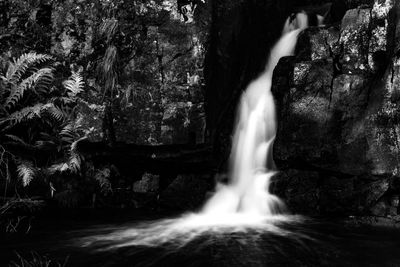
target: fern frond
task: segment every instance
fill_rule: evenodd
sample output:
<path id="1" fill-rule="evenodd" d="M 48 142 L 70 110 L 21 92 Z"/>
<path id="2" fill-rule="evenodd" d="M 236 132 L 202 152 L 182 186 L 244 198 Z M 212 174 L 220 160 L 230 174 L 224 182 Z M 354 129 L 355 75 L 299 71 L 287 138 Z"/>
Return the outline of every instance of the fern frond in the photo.
<path id="1" fill-rule="evenodd" d="M 26 91 L 33 88 L 33 86 L 39 85 L 37 86 L 42 87 L 52 82 L 53 76 L 52 71 L 54 71 L 50 68 L 43 68 L 35 72 L 30 76 L 17 85 L 13 86 L 10 94 L 7 98 L 4 105 L 6 108 L 10 109 L 16 105 L 23 96 L 25 92 Z"/>
<path id="2" fill-rule="evenodd" d="M 61 162 L 63 163 L 55 164 L 54 164 L 48 168 L 49 175 L 50 173 L 51 175 L 57 172 L 64 172 L 68 170 L 69 170 L 69 165 L 67 163 Z"/>
<path id="3" fill-rule="evenodd" d="M 43 119 L 43 114 L 47 113 L 51 117 L 60 122 L 65 121 L 69 115 L 64 111 L 52 103 L 42 104 L 44 103 L 39 103 L 33 106 L 26 107 L 12 113 L 6 118 L 3 120 L 9 122 L 11 126 L 24 122 L 26 122 L 35 119 Z"/>
<path id="4" fill-rule="evenodd" d="M 81 165 L 81 161 L 82 161 L 80 153 L 78 152 L 77 145 L 80 140 L 76 140 L 78 141 L 73 142 L 70 147 L 70 151 L 69 166 L 72 172 L 77 173 L 80 171 Z"/>
<path id="5" fill-rule="evenodd" d="M 27 146 L 29 146 L 24 140 L 17 136 L 9 134 L 4 135 L 9 139 L 17 143 Z"/>
<path id="6" fill-rule="evenodd" d="M 72 74 L 70 78 L 63 83 L 63 84 L 67 91 L 69 97 L 75 97 L 81 92 L 84 90 L 84 83 L 83 78 L 79 72 L 72 72 Z"/>
<path id="7" fill-rule="evenodd" d="M 75 140 L 79 138 L 78 129 L 80 128 L 76 125 L 75 121 L 69 121 L 68 123 L 64 125 L 60 132 L 61 140 L 66 143 L 68 144 L 72 144 Z"/>
<path id="8" fill-rule="evenodd" d="M 29 52 L 31 53 L 26 53 L 21 55 L 18 59 L 14 59 L 9 65 L 8 69 L 5 76 L 8 82 L 15 83 L 16 83 L 22 78 L 23 74 L 25 74 L 27 70 L 36 64 L 40 64 L 53 59 L 51 56 L 43 54 L 38 54 L 34 52 Z"/>
<path id="9" fill-rule="evenodd" d="M 7 82 L 5 76 L 1 75 L 0 76 L 0 103 L 3 103 L 3 100 L 6 94 L 6 90 L 7 92 L 9 91 L 7 86 Z"/>
<path id="10" fill-rule="evenodd" d="M 58 121 L 62 122 L 66 120 L 69 116 L 64 110 L 55 105 L 51 103 L 49 103 L 47 108 L 46 111 L 49 115 L 57 121 Z"/>
<path id="11" fill-rule="evenodd" d="M 42 71 L 42 74 L 40 78 L 34 85 L 34 90 L 39 93 L 48 93 L 50 90 L 51 92 L 51 84 L 53 83 L 54 77 L 53 73 L 54 69 L 52 68 L 43 68 L 39 71 Z"/>
<path id="12" fill-rule="evenodd" d="M 24 187 L 28 186 L 33 179 L 35 174 L 35 168 L 34 168 L 32 163 L 28 161 L 22 161 L 18 164 L 17 169 L 18 174 L 22 181 L 22 183 Z"/>
<path id="13" fill-rule="evenodd" d="M 41 116 L 42 111 L 46 109 L 48 107 L 47 106 L 41 103 L 39 103 L 33 106 L 27 107 L 26 107 L 9 115 L 9 116 L 6 120 L 11 122 L 12 126 L 13 125 L 20 123 L 24 121 L 28 121 L 36 118 L 40 118 Z"/>
<path id="14" fill-rule="evenodd" d="M 51 151 L 55 150 L 57 145 L 56 144 L 55 142 L 51 141 L 50 141 L 39 140 L 35 142 L 35 147 L 41 150 L 46 150 Z"/>

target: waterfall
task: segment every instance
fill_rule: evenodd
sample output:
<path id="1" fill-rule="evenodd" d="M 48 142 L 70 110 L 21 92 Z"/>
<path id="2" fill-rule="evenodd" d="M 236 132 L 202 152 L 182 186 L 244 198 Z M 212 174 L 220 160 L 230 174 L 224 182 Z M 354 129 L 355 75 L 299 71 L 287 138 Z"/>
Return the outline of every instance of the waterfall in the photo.
<path id="1" fill-rule="evenodd" d="M 258 216 L 274 215 L 284 209 L 284 205 L 279 198 L 269 192 L 270 179 L 276 173 L 272 156 L 272 147 L 276 132 L 275 106 L 271 88 L 273 71 L 281 57 L 292 55 L 294 51 L 300 31 L 308 26 L 308 16 L 304 13 L 299 13 L 288 18 L 285 24 L 281 37 L 272 49 L 265 71 L 254 81 L 250 84 L 242 95 L 237 113 L 237 121 L 232 144 L 232 149 L 230 157 L 230 168 L 229 172 L 230 182 L 226 185 L 218 185 L 216 192 L 204 206 L 202 213 L 206 215 L 211 214 L 215 216 L 225 216 L 231 214 L 252 214 Z"/>
<path id="2" fill-rule="evenodd" d="M 103 235 L 89 237 L 81 241 L 84 246 L 90 246 L 99 242 L 107 242 L 111 244 L 105 249 L 133 246 L 157 246 L 165 244 L 179 248 L 200 236 L 206 233 L 218 233 L 226 231 L 243 231 L 247 229 L 258 232 L 268 232 L 284 236 L 296 236 L 296 233 L 279 228 L 274 222 L 288 222 L 301 220 L 300 216 L 278 215 L 285 206 L 279 198 L 269 193 L 268 189 L 271 177 L 276 173 L 272 156 L 272 147 L 276 132 L 276 124 L 274 100 L 271 91 L 271 83 L 273 71 L 281 57 L 293 54 L 299 33 L 308 26 L 308 16 L 304 13 L 299 13 L 288 18 L 285 24 L 282 35 L 271 51 L 265 71 L 254 81 L 249 85 L 242 96 L 237 114 L 237 120 L 230 159 L 230 182 L 226 185 L 219 184 L 214 195 L 207 201 L 201 212 L 185 214 L 179 218 L 162 220 L 133 227 Z"/>

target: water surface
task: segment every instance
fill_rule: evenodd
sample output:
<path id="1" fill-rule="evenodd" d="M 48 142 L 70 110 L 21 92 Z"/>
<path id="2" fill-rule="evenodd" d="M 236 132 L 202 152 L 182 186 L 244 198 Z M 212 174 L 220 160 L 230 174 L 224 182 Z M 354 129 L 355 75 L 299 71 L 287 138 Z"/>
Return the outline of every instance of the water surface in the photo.
<path id="1" fill-rule="evenodd" d="M 265 227 L 253 228 L 231 229 L 203 231 L 186 242 L 177 241 L 172 238 L 164 242 L 153 243 L 139 242 L 126 242 L 134 240 L 138 241 L 134 234 L 145 229 L 149 230 L 151 227 L 160 226 L 158 230 L 162 230 L 163 223 L 172 219 L 149 218 L 116 218 L 111 216 L 106 220 L 97 220 L 77 218 L 48 218 L 42 221 L 38 218 L 30 233 L 7 235 L 0 242 L 1 255 L 0 266 L 7 266 L 11 259 L 15 259 L 14 250 L 28 258 L 31 250 L 61 262 L 69 255 L 68 266 L 228 266 L 343 266 L 400 266 L 400 230 L 380 227 L 350 225 L 339 220 L 335 221 L 316 219 L 308 219 L 274 222 L 266 222 Z M 119 238 L 108 238 L 122 233 L 128 234 Z M 161 235 L 159 231 L 152 239 L 156 240 Z"/>

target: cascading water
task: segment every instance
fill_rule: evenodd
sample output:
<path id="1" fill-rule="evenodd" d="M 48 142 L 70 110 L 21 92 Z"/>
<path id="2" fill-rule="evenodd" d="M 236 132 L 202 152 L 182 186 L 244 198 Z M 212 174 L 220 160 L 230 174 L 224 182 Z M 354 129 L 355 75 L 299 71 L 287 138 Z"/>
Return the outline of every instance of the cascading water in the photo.
<path id="1" fill-rule="evenodd" d="M 109 242 L 110 246 L 105 249 L 129 246 L 158 246 L 166 243 L 180 247 L 206 232 L 217 233 L 227 231 L 244 231 L 250 228 L 254 231 L 271 232 L 281 235 L 296 237 L 296 233 L 286 231 L 276 226 L 273 222 L 290 221 L 299 217 L 279 215 L 279 211 L 283 209 L 284 205 L 277 197 L 269 193 L 268 189 L 271 177 L 275 173 L 271 150 L 276 131 L 275 105 L 271 90 L 271 82 L 274 69 L 281 57 L 288 56 L 293 54 L 300 31 L 308 26 L 308 16 L 304 13 L 299 13 L 287 19 L 281 37 L 271 51 L 270 56 L 265 70 L 260 77 L 251 83 L 241 98 L 237 116 L 237 124 L 234 135 L 230 163 L 230 182 L 226 185 L 219 184 L 215 193 L 207 202 L 200 212 L 187 214 L 179 218 L 159 221 L 134 226 L 122 231 L 116 231 L 106 235 L 87 238 L 84 242 L 85 246 L 90 246 L 97 242 Z"/>
<path id="2" fill-rule="evenodd" d="M 230 163 L 230 182 L 227 186 L 220 185 L 216 193 L 206 204 L 203 210 L 203 214 L 211 214 L 222 216 L 234 213 L 261 216 L 277 214 L 285 206 L 277 197 L 269 193 L 268 189 L 271 177 L 274 173 L 274 165 L 271 150 L 276 131 L 275 105 L 271 90 L 273 70 L 281 57 L 293 55 L 299 32 L 308 26 L 308 16 L 304 13 L 299 13 L 293 18 L 288 18 L 285 24 L 282 36 L 272 49 L 267 66 L 263 74 L 249 85 L 241 98 L 237 118 L 237 124 L 234 135 Z"/>

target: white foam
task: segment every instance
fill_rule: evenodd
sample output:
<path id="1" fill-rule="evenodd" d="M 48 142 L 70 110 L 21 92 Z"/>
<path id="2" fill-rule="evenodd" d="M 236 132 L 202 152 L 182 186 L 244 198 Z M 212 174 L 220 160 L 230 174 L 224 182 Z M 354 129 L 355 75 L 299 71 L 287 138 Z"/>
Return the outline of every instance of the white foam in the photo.
<path id="1" fill-rule="evenodd" d="M 299 32 L 308 25 L 308 16 L 304 13 L 299 13 L 292 21 L 288 19 L 284 27 L 282 36 L 271 50 L 270 56 L 265 70 L 259 78 L 251 82 L 242 96 L 237 114 L 238 121 L 235 130 L 230 160 L 230 181 L 228 185 L 220 187 L 206 204 L 201 214 L 207 216 L 210 221 L 215 220 L 207 215 L 216 214 L 222 214 L 227 217 L 233 214 L 252 214 L 256 217 L 269 216 L 277 214 L 284 209 L 284 204 L 279 198 L 269 193 L 270 179 L 276 171 L 267 166 L 267 162 L 273 162 L 272 155 L 268 153 L 275 137 L 276 131 L 275 104 L 271 91 L 272 77 L 274 69 L 281 57 L 293 55 Z"/>

